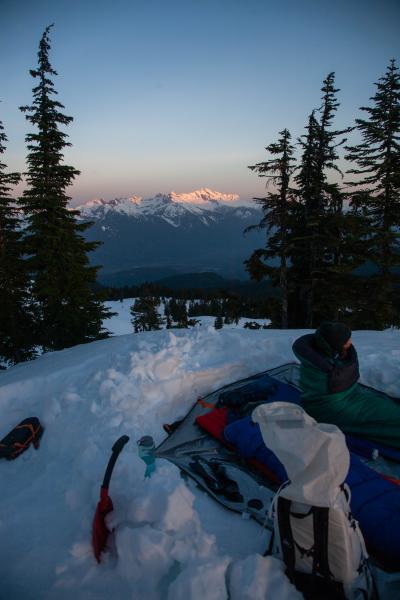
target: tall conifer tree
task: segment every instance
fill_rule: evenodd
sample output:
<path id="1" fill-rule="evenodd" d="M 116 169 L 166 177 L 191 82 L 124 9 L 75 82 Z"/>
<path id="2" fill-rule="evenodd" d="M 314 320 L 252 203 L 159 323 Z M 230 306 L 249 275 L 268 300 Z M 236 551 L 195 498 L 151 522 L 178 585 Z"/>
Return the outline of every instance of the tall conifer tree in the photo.
<path id="1" fill-rule="evenodd" d="M 376 92 L 369 107 L 360 107 L 367 117 L 356 119 L 356 127 L 363 139 L 359 144 L 347 147 L 348 152 L 346 158 L 357 165 L 347 172 L 358 176 L 358 180 L 349 184 L 354 188 L 351 196 L 351 203 L 354 210 L 366 214 L 370 225 L 370 247 L 369 258 L 378 266 L 378 274 L 369 279 L 366 283 L 367 300 L 364 304 L 364 318 L 370 328 L 380 328 L 400 324 L 400 301 L 398 289 L 398 276 L 395 275 L 394 268 L 400 266 L 400 244 L 399 239 L 400 217 L 400 74 L 394 60 L 391 60 L 385 74 L 376 84 Z"/>
<path id="2" fill-rule="evenodd" d="M 28 186 L 20 200 L 27 221 L 26 236 L 26 247 L 28 265 L 33 281 L 32 292 L 36 307 L 38 324 L 37 341 L 45 350 L 62 348 L 106 337 L 107 333 L 102 326 L 103 319 L 110 316 L 93 291 L 98 267 L 89 266 L 87 253 L 96 247 L 97 243 L 87 243 L 81 235 L 91 224 L 77 222 L 78 211 L 69 210 L 67 206 L 70 199 L 65 192 L 79 173 L 74 167 L 63 164 L 63 150 L 71 144 L 67 141 L 67 134 L 60 130 L 60 126 L 67 126 L 73 119 L 61 112 L 64 106 L 52 97 L 57 94 L 51 77 L 58 75 L 49 62 L 50 41 L 49 37 L 50 25 L 44 32 L 39 45 L 37 68 L 29 71 L 33 78 L 38 80 L 37 86 L 33 88 L 33 105 L 21 107 L 28 121 L 37 129 L 37 133 L 29 133 L 26 137 L 28 150 L 26 175 Z"/>
<path id="3" fill-rule="evenodd" d="M 340 281 L 340 275 L 345 273 L 343 264 L 337 269 L 338 256 L 343 256 L 341 229 L 348 226 L 343 217 L 343 196 L 338 185 L 329 183 L 327 175 L 331 169 L 340 173 L 336 163 L 338 157 L 337 148 L 347 140 L 343 136 L 351 129 L 337 130 L 332 129 L 332 122 L 339 105 L 336 99 L 336 94 L 339 90 L 334 87 L 334 73 L 330 73 L 323 82 L 321 107 L 318 111 L 319 119 L 315 116 L 317 111 L 313 111 L 309 118 L 306 135 L 298 140 L 303 152 L 299 171 L 295 179 L 298 187 L 298 204 L 291 227 L 292 266 L 291 276 L 294 281 L 296 291 L 291 302 L 301 308 L 293 325 L 311 327 L 317 325 L 322 318 L 333 318 L 338 312 L 338 297 L 331 289 L 334 280 L 337 285 Z M 352 237 L 350 227 L 346 237 Z"/>
<path id="4" fill-rule="evenodd" d="M 318 148 L 318 132 L 319 124 L 315 116 L 315 110 L 309 116 L 305 134 L 298 141 L 302 151 L 301 160 L 295 180 L 297 187 L 296 193 L 297 201 L 293 206 L 290 222 L 290 243 L 289 252 L 291 265 L 289 275 L 291 283 L 289 298 L 290 323 L 292 327 L 304 327 L 307 319 L 307 310 L 310 301 L 311 287 L 311 278 L 312 266 L 314 261 L 315 237 L 319 232 L 316 217 L 318 213 L 318 202 L 316 202 L 316 176 Z"/>
<path id="5" fill-rule="evenodd" d="M 254 198 L 262 207 L 263 217 L 259 224 L 248 229 L 266 229 L 268 234 L 265 248 L 256 250 L 246 262 L 247 268 L 252 278 L 259 280 L 266 276 L 270 276 L 274 285 L 280 289 L 281 295 L 280 326 L 284 328 L 288 327 L 288 228 L 290 205 L 294 199 L 289 186 L 292 172 L 294 168 L 293 147 L 290 142 L 291 136 L 289 130 L 285 129 L 279 132 L 280 137 L 278 141 L 267 146 L 266 149 L 274 158 L 249 167 L 261 177 L 267 177 L 267 188 L 271 183 L 274 187 L 274 191 L 270 191 L 264 198 Z M 276 267 L 266 264 L 263 260 L 278 257 L 280 266 Z"/>
<path id="6" fill-rule="evenodd" d="M 21 239 L 20 223 L 16 207 L 11 197 L 12 187 L 20 182 L 21 178 L 19 173 L 7 173 L 5 164 L 0 160 L 0 307 L 0 359 L 11 364 L 32 358 L 35 354 L 33 346 L 33 318 L 29 298 L 28 279 L 23 258 L 23 245 Z M 7 139 L 2 122 L 0 120 L 0 156 L 4 153 Z"/>

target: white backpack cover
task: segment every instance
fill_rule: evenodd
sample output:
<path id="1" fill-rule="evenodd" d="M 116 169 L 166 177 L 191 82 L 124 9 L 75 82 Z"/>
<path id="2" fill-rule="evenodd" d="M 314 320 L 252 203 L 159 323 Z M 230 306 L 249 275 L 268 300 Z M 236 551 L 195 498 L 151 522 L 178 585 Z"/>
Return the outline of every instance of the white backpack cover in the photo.
<path id="1" fill-rule="evenodd" d="M 290 578 L 296 573 L 312 574 L 339 585 L 345 598 L 356 600 L 372 597 L 372 584 L 363 537 L 356 520 L 351 516 L 349 488 L 343 484 L 349 470 L 350 458 L 343 433 L 335 425 L 319 424 L 299 406 L 284 402 L 275 402 L 258 406 L 252 413 L 252 421 L 259 424 L 264 442 L 276 455 L 286 469 L 289 480 L 277 493 L 272 504 L 270 515 L 274 522 L 274 540 L 272 552 L 286 563 Z"/>

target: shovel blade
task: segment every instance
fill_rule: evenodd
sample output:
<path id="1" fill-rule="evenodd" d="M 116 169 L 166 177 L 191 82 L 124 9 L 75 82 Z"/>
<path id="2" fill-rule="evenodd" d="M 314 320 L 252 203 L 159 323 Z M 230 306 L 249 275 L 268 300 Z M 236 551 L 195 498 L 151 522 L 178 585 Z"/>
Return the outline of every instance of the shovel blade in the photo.
<path id="1" fill-rule="evenodd" d="M 99 502 L 98 502 L 93 522 L 92 533 L 92 545 L 95 557 L 98 563 L 100 562 L 102 552 L 106 546 L 108 536 L 110 532 L 106 524 L 105 519 L 106 515 L 113 510 L 113 506 L 111 498 L 108 495 L 108 489 L 102 488 Z"/>

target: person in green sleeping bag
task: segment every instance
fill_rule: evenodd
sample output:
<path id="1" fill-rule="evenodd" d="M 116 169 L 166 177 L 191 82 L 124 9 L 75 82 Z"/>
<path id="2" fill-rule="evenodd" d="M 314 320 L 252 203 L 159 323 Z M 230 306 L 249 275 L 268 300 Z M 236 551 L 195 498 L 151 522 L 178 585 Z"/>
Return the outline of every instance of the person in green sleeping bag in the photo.
<path id="1" fill-rule="evenodd" d="M 308 414 L 319 422 L 335 424 L 345 433 L 355 435 L 400 449 L 400 403 L 377 390 L 358 385 L 359 370 L 357 353 L 352 343 L 350 328 L 346 324 L 335 322 L 323 322 L 314 334 L 301 335 L 293 344 L 293 351 L 300 362 L 300 382 L 302 405 Z"/>

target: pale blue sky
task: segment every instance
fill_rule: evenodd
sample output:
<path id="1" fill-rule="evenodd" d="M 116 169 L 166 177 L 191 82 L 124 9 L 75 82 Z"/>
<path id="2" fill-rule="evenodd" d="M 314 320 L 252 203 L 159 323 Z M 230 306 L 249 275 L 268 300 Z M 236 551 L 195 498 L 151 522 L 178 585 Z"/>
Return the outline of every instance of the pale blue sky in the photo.
<path id="1" fill-rule="evenodd" d="M 341 104 L 336 121 L 338 127 L 349 125 L 374 92 L 373 83 L 384 73 L 390 58 L 400 59 L 400 3 L 396 0 L 280 0 L 107 0 L 0 0 L 0 67 L 1 71 L 0 116 L 9 139 L 5 162 L 13 169 L 24 171 L 26 151 L 24 136 L 31 128 L 17 107 L 31 102 L 33 82 L 28 70 L 36 66 L 38 44 L 44 28 L 54 22 L 50 60 L 59 75 L 53 80 L 67 114 L 75 118 L 68 130 L 73 147 L 66 152 L 66 161 L 83 172 L 69 191 L 75 203 L 96 197 L 108 198 L 138 194 L 144 196 L 174 190 L 179 192 L 208 187 L 249 197 L 263 193 L 264 181 L 248 170 L 246 166 L 265 159 L 264 147 L 276 139 L 278 131 L 287 126 L 295 138 L 302 134 L 309 112 L 319 105 L 321 82 L 330 71 L 335 71 Z"/>

